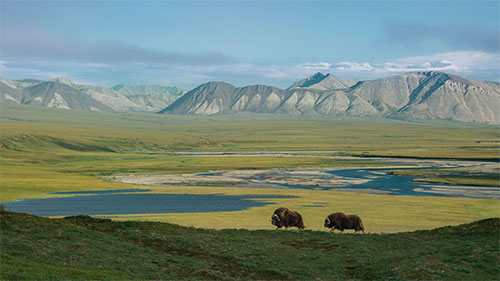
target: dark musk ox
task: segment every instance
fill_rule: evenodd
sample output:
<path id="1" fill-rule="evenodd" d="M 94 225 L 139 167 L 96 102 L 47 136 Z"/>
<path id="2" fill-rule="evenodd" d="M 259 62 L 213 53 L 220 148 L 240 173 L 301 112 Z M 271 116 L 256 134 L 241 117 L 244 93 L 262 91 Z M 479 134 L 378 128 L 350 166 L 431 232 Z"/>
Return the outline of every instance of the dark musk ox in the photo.
<path id="1" fill-rule="evenodd" d="M 361 220 L 359 216 L 355 215 L 346 215 L 341 212 L 336 212 L 338 213 L 333 213 L 327 216 L 325 220 L 324 226 L 332 230 L 337 229 L 342 232 L 346 229 L 353 229 L 356 231 L 354 232 L 361 231 L 364 233 L 364 227 Z"/>
<path id="2" fill-rule="evenodd" d="M 275 210 L 271 218 L 271 221 L 273 225 L 277 226 L 277 230 L 278 229 L 284 226 L 286 228 L 285 229 L 289 227 L 298 227 L 299 229 L 303 229 L 305 228 L 302 217 L 298 212 L 291 210 L 287 208 L 282 207 Z"/>

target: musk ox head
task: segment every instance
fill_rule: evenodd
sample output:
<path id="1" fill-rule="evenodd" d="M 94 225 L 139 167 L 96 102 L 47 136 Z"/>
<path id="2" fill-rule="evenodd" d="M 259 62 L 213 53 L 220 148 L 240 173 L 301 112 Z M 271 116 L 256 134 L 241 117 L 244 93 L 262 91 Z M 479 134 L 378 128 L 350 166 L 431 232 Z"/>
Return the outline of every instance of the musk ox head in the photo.
<path id="1" fill-rule="evenodd" d="M 271 218 L 271 221 L 273 225 L 280 227 L 282 226 L 280 222 L 281 221 L 278 215 L 277 214 L 273 214 Z"/>
<path id="2" fill-rule="evenodd" d="M 336 212 L 338 213 L 332 213 L 325 218 L 324 227 L 335 229 L 340 229 L 342 228 L 342 224 L 346 216 L 345 214 L 341 212 Z"/>
<path id="3" fill-rule="evenodd" d="M 275 210 L 271 218 L 271 223 L 279 228 L 283 226 L 284 226 L 285 214 L 288 210 L 287 208 L 282 207 Z"/>
<path id="4" fill-rule="evenodd" d="M 324 227 L 328 227 L 326 228 L 332 227 L 330 225 L 331 223 L 329 217 L 326 217 L 324 224 Z"/>

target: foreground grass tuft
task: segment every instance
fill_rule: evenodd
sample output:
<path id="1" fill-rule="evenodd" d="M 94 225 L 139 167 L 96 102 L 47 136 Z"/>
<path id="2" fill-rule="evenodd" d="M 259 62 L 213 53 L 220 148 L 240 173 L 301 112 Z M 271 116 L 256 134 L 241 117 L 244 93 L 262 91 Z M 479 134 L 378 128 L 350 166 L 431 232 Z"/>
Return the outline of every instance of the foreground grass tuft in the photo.
<path id="1" fill-rule="evenodd" d="M 500 219 L 494 218 L 453 227 L 445 227 L 432 230 L 392 234 L 377 234 L 355 235 L 312 231 L 226 230 L 212 230 L 189 228 L 164 223 L 127 221 L 120 222 L 83 216 L 69 217 L 62 219 L 51 219 L 16 213 L 2 212 L 0 217 L 1 249 L 1 279 L 16 280 L 53 279 L 83 280 L 96 279 L 117 280 L 213 279 L 222 280 L 269 280 L 396 279 L 496 280 L 499 275 L 499 239 Z"/>

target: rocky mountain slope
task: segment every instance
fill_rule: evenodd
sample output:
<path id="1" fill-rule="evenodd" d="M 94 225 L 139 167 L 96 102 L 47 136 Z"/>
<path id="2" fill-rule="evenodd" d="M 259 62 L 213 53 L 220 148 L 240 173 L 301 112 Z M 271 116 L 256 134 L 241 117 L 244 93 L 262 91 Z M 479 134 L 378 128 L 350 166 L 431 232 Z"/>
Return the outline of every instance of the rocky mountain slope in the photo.
<path id="1" fill-rule="evenodd" d="M 442 119 L 466 122 L 491 123 L 496 124 L 500 123 L 500 84 L 495 82 L 479 81 L 470 80 L 459 76 L 438 72 L 412 72 L 387 78 L 365 81 L 344 81 L 330 74 L 325 75 L 320 73 L 295 83 L 286 90 L 264 85 L 255 85 L 238 88 L 224 82 L 209 82 L 190 91 L 159 113 L 205 115 L 239 112 L 276 113 L 296 115 L 372 116 L 405 119 Z"/>
<path id="2" fill-rule="evenodd" d="M 99 111 L 157 111 L 167 106 L 184 93 L 186 91 L 175 88 L 156 86 L 144 86 L 140 87 L 124 86 L 117 86 L 112 89 L 102 87 L 77 84 L 66 78 L 58 78 L 51 81 L 25 80 L 18 80 L 0 79 L 0 101 L 5 102 L 12 102 L 21 104 L 45 106 L 54 108 Z"/>
<path id="3" fill-rule="evenodd" d="M 144 107 L 149 109 L 146 111 L 152 111 L 156 112 L 166 107 L 171 104 L 180 97 L 188 91 L 174 87 L 155 85 L 127 86 L 129 85 L 118 85 L 110 88 L 114 90 L 123 95 L 136 104 Z"/>
<path id="4" fill-rule="evenodd" d="M 188 92 L 174 87 L 154 86 L 130 86 L 120 85 L 110 88 L 77 84 L 65 78 L 58 78 L 51 81 L 0 79 L 0 102 L 10 102 L 66 109 L 74 109 L 98 111 L 140 111 L 176 114 L 205 115 L 242 112 L 269 113 L 296 115 L 367 116 L 403 119 L 442 119 L 455 121 L 500 124 L 500 84 L 496 82 L 470 80 L 459 76 L 438 72 L 412 72 L 391 77 L 373 80 L 342 80 L 330 74 L 317 73 L 311 77 L 298 81 L 285 90 L 265 85 L 253 85 L 239 88 L 224 82 L 208 82 Z"/>
<path id="5" fill-rule="evenodd" d="M 31 105 L 35 105 L 66 109 L 71 109 L 107 111 L 113 111 L 112 107 L 105 104 L 104 100 L 99 100 L 100 97 L 104 99 L 103 94 L 99 94 L 93 87 L 82 89 L 81 85 L 76 85 L 66 79 L 55 79 L 51 81 L 44 81 L 22 80 L 18 81 L 3 79 L 0 82 L 0 101 Z M 130 101 L 126 100 L 126 105 L 132 105 Z M 113 96 L 109 98 L 113 101 Z M 116 104 L 114 107 L 117 108 Z"/>

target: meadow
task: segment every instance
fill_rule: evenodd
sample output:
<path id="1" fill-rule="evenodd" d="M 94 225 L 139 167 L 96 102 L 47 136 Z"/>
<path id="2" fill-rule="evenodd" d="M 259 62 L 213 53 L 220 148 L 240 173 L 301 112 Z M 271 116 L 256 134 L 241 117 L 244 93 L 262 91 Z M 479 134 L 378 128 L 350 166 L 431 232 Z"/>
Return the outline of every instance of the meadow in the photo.
<path id="1" fill-rule="evenodd" d="M 500 173 L 483 173 L 479 172 L 473 173 L 461 170 L 447 169 L 445 170 L 420 170 L 416 171 L 404 170 L 399 170 L 393 171 L 393 174 L 400 175 L 405 175 L 418 176 L 413 180 L 418 181 L 462 185 L 493 186 L 497 187 L 500 186 Z"/>
<path id="2" fill-rule="evenodd" d="M 469 224 L 423 231 L 388 234 L 368 234 L 362 235 L 331 233 L 318 231 L 216 230 L 183 227 L 166 223 L 129 221 L 119 222 L 82 216 L 52 219 L 16 213 L 0 212 L 1 279 L 6 280 L 496 280 L 500 273 L 498 265 L 499 252 L 498 237 L 499 219 L 488 219 Z"/>
<path id="3" fill-rule="evenodd" d="M 99 176 L 121 174 L 145 174 L 194 173 L 235 169 L 299 168 L 314 167 L 366 167 L 390 165 L 386 162 L 359 159 L 323 158 L 313 156 L 387 156 L 486 159 L 498 159 L 500 133 L 497 126 L 462 124 L 447 122 L 408 122 L 393 120 L 371 120 L 355 118 L 303 118 L 275 115 L 239 115 L 203 117 L 147 114 L 143 113 L 111 113 L 59 110 L 2 103 L 0 116 L 1 124 L 0 150 L 1 156 L 1 202 L 28 198 L 54 197 L 48 192 L 137 188 L 147 188 L 156 193 L 222 194 L 237 195 L 259 194 L 294 195 L 293 199 L 271 199 L 274 204 L 242 211 L 210 214 L 210 219 L 200 223 L 196 214 L 150 214 L 146 216 L 115 216 L 114 220 L 129 219 L 162 221 L 188 226 L 222 229 L 226 228 L 273 229 L 269 221 L 270 214 L 278 205 L 300 210 L 304 215 L 309 230 L 323 230 L 322 221 L 329 212 L 338 210 L 359 214 L 364 220 L 367 231 L 375 233 L 389 233 L 453 225 L 498 216 L 498 200 L 458 198 L 414 197 L 362 194 L 343 192 L 254 188 L 168 186 L 151 187 L 109 182 Z M 304 156 L 291 158 L 266 156 L 262 157 L 239 156 L 225 157 L 168 154 L 176 152 L 262 152 L 290 152 Z"/>

